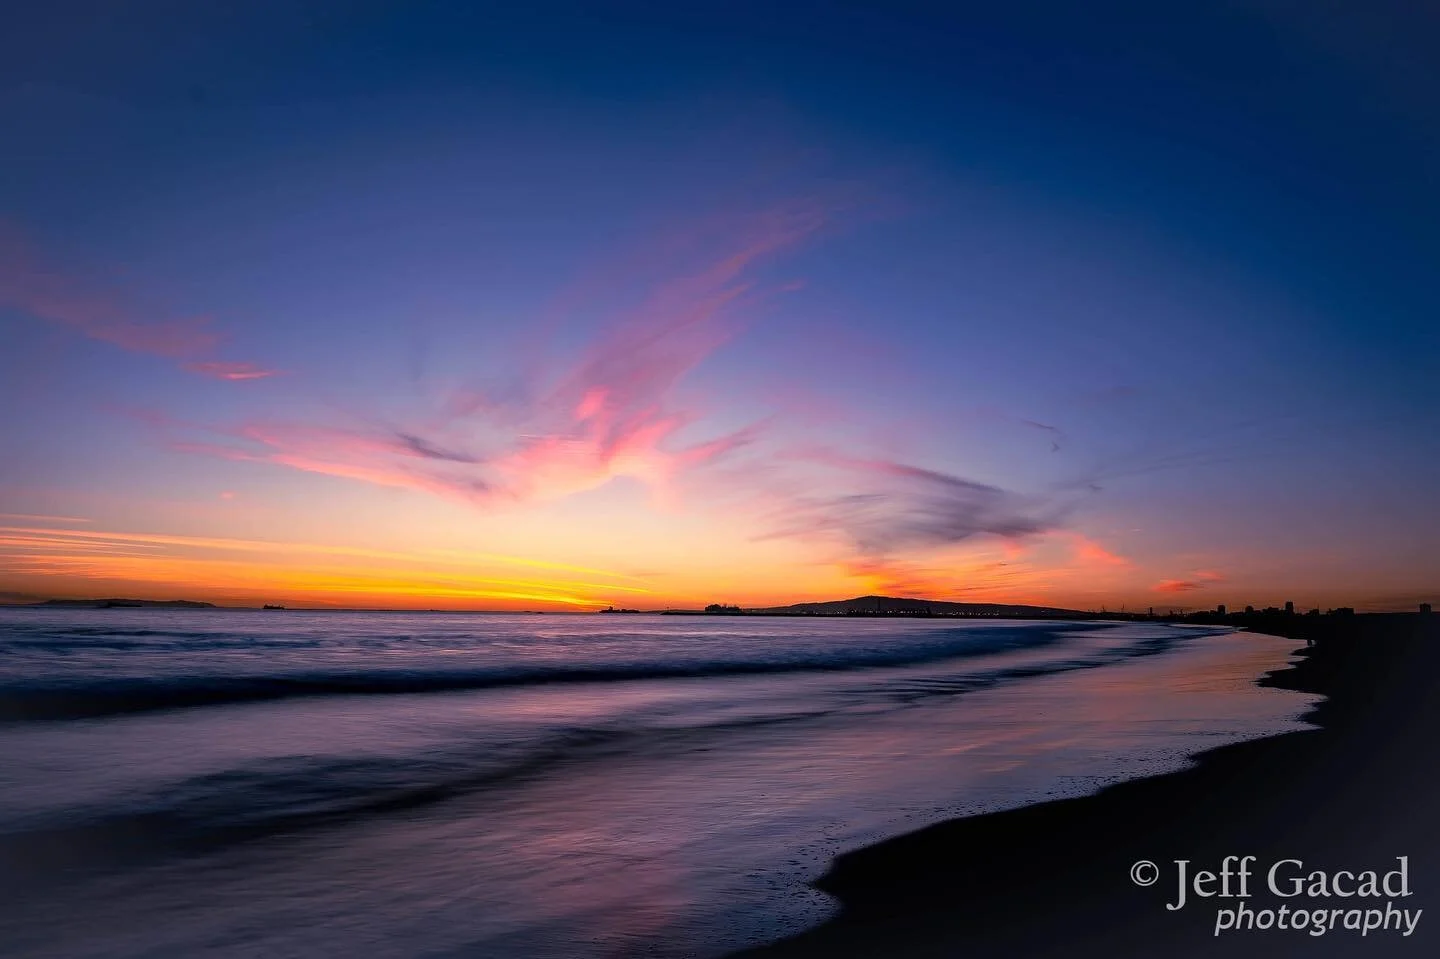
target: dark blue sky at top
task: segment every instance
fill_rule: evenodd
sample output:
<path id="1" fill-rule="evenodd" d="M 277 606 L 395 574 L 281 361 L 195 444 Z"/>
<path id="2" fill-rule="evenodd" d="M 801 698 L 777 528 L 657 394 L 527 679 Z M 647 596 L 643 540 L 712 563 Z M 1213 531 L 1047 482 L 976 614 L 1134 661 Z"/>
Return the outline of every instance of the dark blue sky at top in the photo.
<path id="1" fill-rule="evenodd" d="M 156 111 L 144 147 L 107 171 L 104 139 L 92 140 L 93 153 L 56 157 L 44 141 L 79 135 L 66 115 L 35 116 L 10 146 L 10 212 L 67 196 L 75 206 L 102 202 L 117 180 L 145 179 L 147 162 L 164 169 L 168 152 L 239 152 L 297 132 L 274 124 L 269 108 L 310 104 L 311 136 L 363 122 L 367 103 L 377 98 L 441 96 L 451 117 L 465 122 L 465 101 L 499 95 L 518 110 L 533 101 L 555 122 L 614 104 L 698 100 L 697 125 L 708 101 L 781 104 L 840 143 L 878 143 L 953 170 L 984 169 L 1049 202 L 1152 221 L 1158 231 L 1261 276 L 1292 278 L 1368 332 L 1424 337 L 1438 301 L 1427 273 L 1440 248 L 1437 241 L 1437 18 L 1420 4 L 811 4 L 416 4 L 58 4 L 29 5 L 4 43 L 6 95 L 43 89 L 110 98 Z M 90 167 L 86 177 L 55 177 L 56 162 Z M 633 131 L 640 140 L 685 133 L 661 127 Z"/>
<path id="2" fill-rule="evenodd" d="M 864 183 L 894 208 L 792 259 L 810 321 L 757 327 L 747 346 L 707 367 L 721 390 L 767 370 L 826 380 L 773 357 L 817 345 L 827 324 L 850 329 L 916 378 L 840 364 L 830 391 L 892 417 L 915 411 L 938 424 L 979 406 L 1057 424 L 1090 440 L 1097 476 L 1149 450 L 1157 461 L 1228 436 L 1223 453 L 1244 445 L 1241 465 L 1137 492 L 1160 514 L 1202 495 L 1245 515 L 1373 499 L 1354 521 L 1400 524 L 1423 509 L 1425 484 L 1438 476 L 1435 265 L 1440 256 L 1440 16 L 1419 3 L 1273 3 L 646 4 L 449 3 L 33 4 L 15 12 L 0 44 L 0 117 L 9 133 L 0 166 L 0 215 L 65 263 L 120 265 L 159 285 L 181 309 L 216 314 L 273 364 L 302 370 L 336 357 L 331 386 L 380 370 L 406 342 L 478 335 L 442 318 L 401 336 L 417 304 L 520 314 L 555 292 L 557 270 L 583 273 L 598 249 L 707 208 L 831 182 Z M 74 395 L 111 405 L 165 405 L 193 387 L 155 385 L 118 370 L 90 378 Z M 1074 398 L 1112 391 L 1154 396 L 1116 421 L 1086 410 Z M 984 480 L 1012 480 L 1019 460 L 973 451 Z M 1317 450 L 1276 463 L 1252 446 L 1294 442 Z M 234 396 L 209 394 L 185 402 L 233 414 Z M 939 357 L 984 356 L 960 381 Z M 1376 482 L 1379 461 L 1410 477 Z M 365 345 L 357 330 L 383 334 L 384 348 Z M 18 425 L 11 442 L 45 445 Z M 1336 464 L 1347 449 L 1372 465 Z M 474 241 L 489 266 L 462 252 Z"/>

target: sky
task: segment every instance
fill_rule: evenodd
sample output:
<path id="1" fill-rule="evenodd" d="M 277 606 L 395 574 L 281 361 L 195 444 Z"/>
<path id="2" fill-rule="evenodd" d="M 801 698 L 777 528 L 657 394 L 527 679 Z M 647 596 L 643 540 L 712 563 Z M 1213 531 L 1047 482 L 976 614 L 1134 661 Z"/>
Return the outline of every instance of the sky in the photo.
<path id="1" fill-rule="evenodd" d="M 1418 2 L 770 4 L 59 3 L 18 10 L 0 56 L 0 601 L 116 596 L 316 607 L 572 610 L 775 604 L 873 593 L 1109 610 L 1282 604 L 1400 610 L 1440 597 L 1439 293 L 1440 17 Z"/>

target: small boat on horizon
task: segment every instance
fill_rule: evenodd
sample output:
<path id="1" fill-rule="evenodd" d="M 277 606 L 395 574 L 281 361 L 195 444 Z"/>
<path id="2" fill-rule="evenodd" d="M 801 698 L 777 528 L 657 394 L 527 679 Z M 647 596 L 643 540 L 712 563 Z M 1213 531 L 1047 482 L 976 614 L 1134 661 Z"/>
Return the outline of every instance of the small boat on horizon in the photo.
<path id="1" fill-rule="evenodd" d="M 283 605 L 269 604 L 265 604 L 262 608 L 265 610 L 284 610 L 287 608 Z"/>

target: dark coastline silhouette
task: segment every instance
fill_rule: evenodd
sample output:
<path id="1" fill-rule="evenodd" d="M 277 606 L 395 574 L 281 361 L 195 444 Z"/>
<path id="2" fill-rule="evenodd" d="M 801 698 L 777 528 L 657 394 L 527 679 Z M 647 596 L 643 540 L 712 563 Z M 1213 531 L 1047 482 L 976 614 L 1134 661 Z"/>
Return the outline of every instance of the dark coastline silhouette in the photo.
<path id="1" fill-rule="evenodd" d="M 221 608 L 212 603 L 188 600 L 153 600 L 111 598 L 107 599 L 52 599 L 30 605 L 43 607 L 72 608 L 163 608 L 196 609 L 210 609 Z"/>
<path id="2" fill-rule="evenodd" d="M 1105 614 L 1070 609 L 1013 604 L 969 603 L 870 595 L 842 600 L 798 603 L 784 606 L 762 607 L 745 607 L 722 603 L 713 603 L 701 610 L 666 609 L 662 612 L 667 615 L 724 615 L 800 617 L 811 616 L 952 617 L 1022 618 L 1027 619 L 1101 619 Z"/>

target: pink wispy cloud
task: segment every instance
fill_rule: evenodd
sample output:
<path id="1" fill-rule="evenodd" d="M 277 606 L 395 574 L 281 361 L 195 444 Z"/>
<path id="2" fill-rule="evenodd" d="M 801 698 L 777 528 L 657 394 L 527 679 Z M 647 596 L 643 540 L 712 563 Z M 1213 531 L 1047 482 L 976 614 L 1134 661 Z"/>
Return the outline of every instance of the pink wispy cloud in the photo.
<path id="1" fill-rule="evenodd" d="M 1108 549 L 1099 543 L 1079 533 L 1071 533 L 1067 536 L 1076 558 L 1089 565 L 1123 568 L 1133 566 L 1131 560 Z"/>
<path id="2" fill-rule="evenodd" d="M 334 422 L 253 421 L 226 427 L 163 423 L 175 448 L 478 502 L 531 502 L 552 500 L 599 487 L 616 478 L 635 478 L 663 496 L 678 477 L 754 442 L 762 423 L 703 436 L 704 412 L 681 400 L 678 389 L 684 379 L 732 336 L 748 309 L 778 293 L 756 276 L 756 267 L 819 232 L 828 219 L 819 205 L 798 204 L 784 209 L 717 221 L 685 247 L 685 262 L 676 268 L 671 254 L 664 265 L 670 274 L 655 281 L 578 354 L 567 359 L 544 355 L 514 388 L 494 394 L 470 386 L 443 391 L 426 413 L 402 417 L 381 410 L 358 410 Z M 259 373 L 227 364 L 202 364 L 212 373 Z"/>
<path id="3" fill-rule="evenodd" d="M 0 305 L 67 328 L 130 352 L 157 356 L 180 362 L 185 369 L 216 378 L 230 380 L 257 379 L 273 373 L 249 363 L 228 362 L 211 359 L 225 338 L 208 316 L 161 320 L 142 318 L 141 311 L 118 290 L 108 288 L 94 280 L 60 269 L 40 256 L 20 230 L 10 224 L 0 223 Z"/>
<path id="4" fill-rule="evenodd" d="M 189 362 L 182 365 L 186 370 L 221 380 L 240 381 L 258 379 L 277 375 L 278 371 L 259 367 L 251 363 L 218 361 L 206 361 L 202 362 Z"/>
<path id="5" fill-rule="evenodd" d="M 1179 593 L 1202 589 L 1212 584 L 1225 581 L 1225 577 L 1221 573 L 1210 570 L 1198 570 L 1189 579 L 1164 579 L 1155 584 L 1152 588 L 1155 592 L 1166 593 Z"/>

